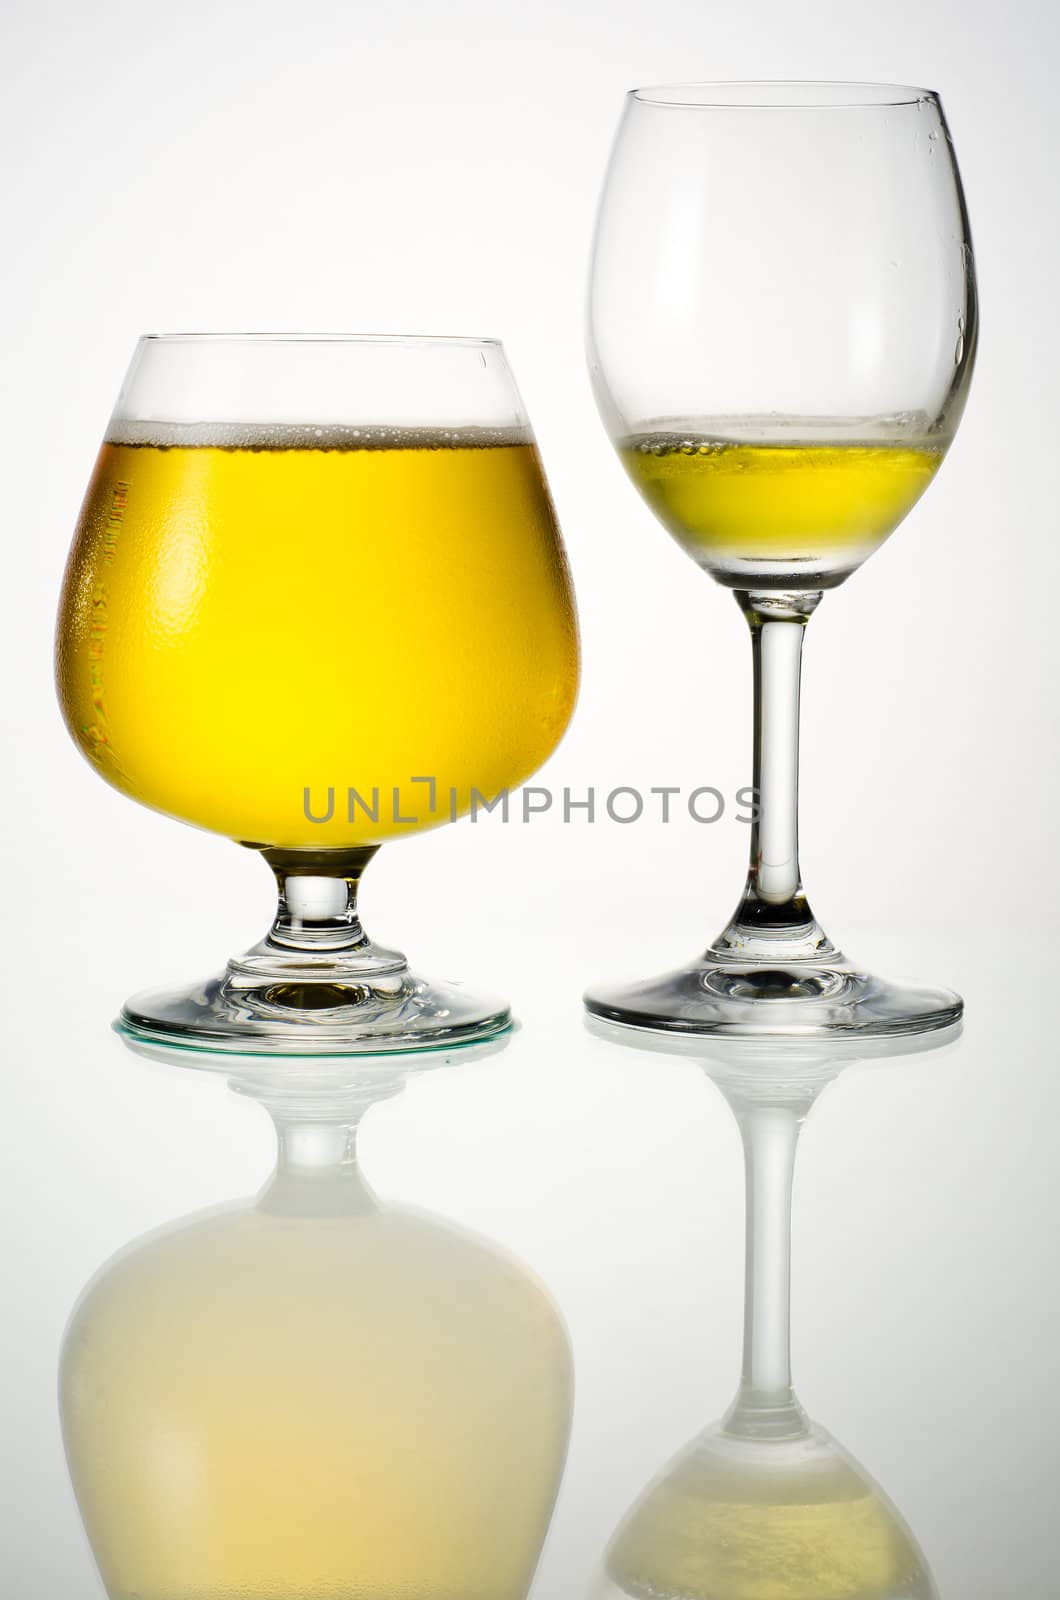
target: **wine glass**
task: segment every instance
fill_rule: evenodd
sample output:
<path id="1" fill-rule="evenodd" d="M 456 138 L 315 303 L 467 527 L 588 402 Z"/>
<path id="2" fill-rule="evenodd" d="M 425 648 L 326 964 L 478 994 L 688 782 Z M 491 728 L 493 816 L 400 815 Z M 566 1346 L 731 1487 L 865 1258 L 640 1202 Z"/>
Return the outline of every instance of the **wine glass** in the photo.
<path id="1" fill-rule="evenodd" d="M 594 989 L 585 999 L 591 1013 L 632 1026 L 697 1033 L 901 1033 L 946 1026 L 961 1014 L 962 1001 L 951 991 L 884 981 L 851 964 L 821 930 L 803 893 L 797 847 L 799 669 L 804 628 L 825 591 L 837 587 L 887 538 L 933 480 L 959 423 L 973 366 L 978 321 L 968 221 L 952 145 L 938 96 L 926 90 L 886 85 L 751 82 L 637 89 L 628 98 L 601 201 L 593 260 L 589 320 L 589 361 L 600 412 L 627 472 L 658 518 L 698 565 L 733 593 L 751 628 L 755 672 L 754 781 L 757 799 L 747 888 L 733 918 L 701 958 L 679 972 L 625 987 Z"/>
<path id="2" fill-rule="evenodd" d="M 202 1047 L 293 1053 L 426 1048 L 488 1037 L 511 1026 L 505 1003 L 413 975 L 403 955 L 372 943 L 357 916 L 357 884 L 378 845 L 486 807 L 544 762 L 562 735 L 573 707 L 579 662 L 571 581 L 536 447 L 501 345 L 488 339 L 298 335 L 171 335 L 141 338 L 108 428 L 69 560 L 57 630 L 59 696 L 70 732 L 99 774 L 137 801 L 260 850 L 277 878 L 280 905 L 270 933 L 219 976 L 180 990 L 136 996 L 125 1005 L 120 1025 L 139 1037 Z"/>
<path id="3" fill-rule="evenodd" d="M 804 1412 L 792 1387 L 789 1342 L 791 1194 L 796 1147 L 801 1125 L 823 1090 L 854 1060 L 950 1047 L 961 1032 L 959 1023 L 915 1037 L 812 1040 L 716 1038 L 708 1043 L 674 1035 L 669 1049 L 692 1056 L 720 1089 L 741 1127 L 746 1176 L 746 1255 L 743 1366 L 737 1396 L 723 1419 L 696 1436 L 643 1492 L 609 1542 L 594 1600 L 815 1600 L 938 1600 L 930 1568 L 911 1531 L 883 1490 L 841 1444 Z M 593 1017 L 592 1031 L 623 1044 L 650 1036 Z"/>
<path id="4" fill-rule="evenodd" d="M 276 1169 L 257 1198 L 212 1209 L 133 1242 L 100 1270 L 77 1303 L 63 1342 L 60 1390 L 64 1439 L 78 1502 L 106 1590 L 111 1597 L 301 1600 L 464 1597 L 468 1600 L 525 1600 L 563 1472 L 571 1416 L 572 1376 L 568 1335 L 547 1293 L 519 1262 L 460 1227 L 378 1199 L 357 1161 L 357 1129 L 366 1111 L 402 1086 L 398 1058 L 289 1062 L 228 1056 L 225 1067 L 234 1088 L 265 1106 L 274 1121 L 279 1148 Z M 204 1064 L 206 1052 L 183 1053 L 183 1060 Z M 439 1050 L 412 1059 L 439 1062 Z"/>

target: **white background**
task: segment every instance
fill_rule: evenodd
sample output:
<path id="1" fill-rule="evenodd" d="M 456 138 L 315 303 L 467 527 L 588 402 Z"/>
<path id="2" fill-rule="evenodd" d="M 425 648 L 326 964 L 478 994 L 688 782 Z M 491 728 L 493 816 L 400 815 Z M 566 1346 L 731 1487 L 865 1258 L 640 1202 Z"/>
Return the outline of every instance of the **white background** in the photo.
<path id="1" fill-rule="evenodd" d="M 748 782 L 749 657 L 737 608 L 667 540 L 628 486 L 597 421 L 583 369 L 582 302 L 593 211 L 625 88 L 690 77 L 848 77 L 923 83 L 941 90 L 963 169 L 984 307 L 980 361 L 964 424 L 938 481 L 895 538 L 812 621 L 805 673 L 803 866 L 818 915 L 866 963 L 956 985 L 969 1000 L 967 1039 L 952 1057 L 852 1072 L 831 1091 L 805 1132 L 796 1210 L 794 1367 L 804 1401 L 883 1481 L 925 1545 L 945 1600 L 1043 1600 L 1055 1593 L 1060 1313 L 1055 1287 L 1057 1054 L 1049 1026 L 1056 982 L 1056 511 L 1057 13 L 1046 1 L 898 0 L 894 3 L 480 3 L 121 4 L 9 3 L 4 10 L 3 418 L 5 523 L 3 968 L 4 1162 L 0 1561 L 5 1591 L 27 1600 L 100 1594 L 64 1473 L 53 1394 L 58 1338 L 73 1297 L 104 1256 L 147 1227 L 258 1186 L 270 1159 L 265 1119 L 214 1083 L 134 1062 L 106 1030 L 127 992 L 206 971 L 259 936 L 271 912 L 268 875 L 251 855 L 138 808 L 100 784 L 63 735 L 51 687 L 51 627 L 65 553 L 99 439 L 137 333 L 161 329 L 318 329 L 499 334 L 504 339 L 543 449 L 580 596 L 585 668 L 576 721 L 540 780 L 571 788 Z M 589 978 L 654 972 L 695 952 L 726 918 L 741 882 L 747 830 L 727 817 L 716 825 L 461 824 L 382 852 L 364 892 L 368 926 L 430 970 L 505 990 L 527 1026 L 498 1063 L 419 1081 L 365 1127 L 364 1164 L 382 1193 L 432 1207 L 501 1240 L 545 1277 L 570 1323 L 578 1366 L 578 1415 L 568 1475 L 535 1592 L 543 1600 L 580 1595 L 617 1516 L 668 1453 L 727 1403 L 738 1370 L 741 1198 L 737 1136 L 715 1091 L 689 1066 L 611 1049 L 581 1034 L 577 997 Z M 217 716 L 254 711 L 254 684 L 218 685 Z"/>

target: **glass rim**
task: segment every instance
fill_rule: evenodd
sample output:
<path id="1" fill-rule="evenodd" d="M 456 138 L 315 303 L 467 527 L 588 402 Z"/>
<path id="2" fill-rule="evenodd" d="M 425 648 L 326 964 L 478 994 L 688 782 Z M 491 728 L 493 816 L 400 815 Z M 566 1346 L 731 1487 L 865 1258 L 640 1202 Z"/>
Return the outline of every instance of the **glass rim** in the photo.
<path id="1" fill-rule="evenodd" d="M 630 89 L 627 98 L 642 104 L 676 109 L 723 110 L 817 110 L 884 109 L 937 101 L 938 95 L 930 89 L 905 84 L 834 80 L 707 80 L 679 83 L 665 83 Z"/>
<path id="2" fill-rule="evenodd" d="M 503 349 L 502 341 L 496 337 L 449 335 L 350 333 L 293 331 L 277 332 L 241 331 L 237 332 L 156 332 L 141 334 L 138 341 L 143 344 L 355 344 L 389 346 L 435 346 L 476 349 L 486 348 Z"/>

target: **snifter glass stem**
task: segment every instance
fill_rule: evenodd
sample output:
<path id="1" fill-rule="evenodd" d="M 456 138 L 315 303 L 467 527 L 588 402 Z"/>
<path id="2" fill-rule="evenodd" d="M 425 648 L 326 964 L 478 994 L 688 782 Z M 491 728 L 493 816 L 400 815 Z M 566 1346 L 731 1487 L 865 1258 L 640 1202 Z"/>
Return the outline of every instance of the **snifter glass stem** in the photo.
<path id="1" fill-rule="evenodd" d="M 794 593 L 737 591 L 735 596 L 750 626 L 754 667 L 754 784 L 756 807 L 751 836 L 749 873 L 744 895 L 730 924 L 712 948 L 712 955 L 748 960 L 785 962 L 833 957 L 838 953 L 814 918 L 803 889 L 798 857 L 798 799 L 801 654 L 806 622 L 821 599 L 821 591 Z M 767 972 L 760 975 L 767 989 L 772 975 Z"/>
<path id="2" fill-rule="evenodd" d="M 322 852 L 307 859 L 307 852 L 265 849 L 261 852 L 275 873 L 279 893 L 277 915 L 267 941 L 273 948 L 308 952 L 363 949 L 369 942 L 359 919 L 357 900 L 360 879 L 365 867 L 375 854 L 377 846 L 366 846 L 347 852 Z"/>
<path id="3" fill-rule="evenodd" d="M 230 973 L 245 972 L 258 978 L 264 970 L 273 975 L 299 971 L 319 975 L 319 968 L 354 962 L 368 974 L 399 970 L 406 965 L 403 955 L 374 945 L 363 928 L 358 909 L 360 878 L 379 847 L 370 845 L 341 850 L 310 851 L 258 847 L 275 874 L 278 892 L 277 912 L 269 933 L 254 949 L 230 964 Z"/>

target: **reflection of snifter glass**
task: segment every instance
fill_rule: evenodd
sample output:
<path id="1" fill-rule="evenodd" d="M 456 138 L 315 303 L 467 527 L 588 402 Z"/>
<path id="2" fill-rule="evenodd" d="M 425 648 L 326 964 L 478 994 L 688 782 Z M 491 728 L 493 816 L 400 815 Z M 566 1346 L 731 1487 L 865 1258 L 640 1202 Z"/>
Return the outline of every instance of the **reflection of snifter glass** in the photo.
<path id="1" fill-rule="evenodd" d="M 364 1057 L 350 1070 L 303 1060 L 294 1074 L 234 1067 L 233 1086 L 265 1103 L 276 1123 L 280 1151 L 277 1169 L 256 1200 L 207 1212 L 134 1243 L 104 1267 L 80 1299 L 65 1337 L 61 1373 L 62 1421 L 71 1472 L 92 1548 L 113 1600 L 524 1600 L 538 1558 L 565 1457 L 571 1406 L 571 1363 L 566 1331 L 544 1290 L 516 1261 L 452 1224 L 378 1201 L 357 1166 L 356 1126 L 367 1105 L 398 1087 L 399 1077 Z"/>
<path id="2" fill-rule="evenodd" d="M 630 1509 L 608 1547 L 594 1600 L 913 1600 L 935 1600 L 936 1590 L 923 1554 L 897 1509 L 859 1463 L 803 1410 L 792 1387 L 789 1348 L 791 1188 L 798 1129 L 823 1088 L 852 1060 L 942 1046 L 957 1036 L 957 1028 L 910 1040 L 868 1040 L 841 1046 L 813 1043 L 673 1040 L 672 1052 L 694 1056 L 723 1092 L 741 1127 L 746 1164 L 747 1242 L 743 1371 L 737 1397 L 722 1421 L 704 1430 L 667 1466 Z M 623 1043 L 638 1038 L 630 1030 L 596 1021 L 592 1030 Z"/>
<path id="3" fill-rule="evenodd" d="M 261 849 L 279 881 L 279 911 L 270 935 L 219 978 L 187 991 L 137 997 L 124 1010 L 125 1025 L 143 1037 L 255 1050 L 408 1048 L 486 1036 L 508 1025 L 507 1007 L 411 976 L 403 957 L 371 944 L 357 919 L 356 888 L 365 864 L 383 841 L 455 819 L 527 778 L 553 750 L 573 709 L 578 649 L 570 582 L 538 454 L 502 348 L 492 340 L 221 335 L 141 339 L 106 435 L 70 559 L 57 633 L 59 694 L 70 731 L 101 776 L 143 804 Z"/>

